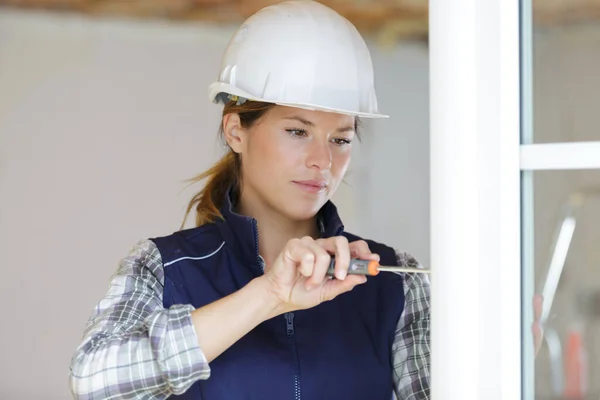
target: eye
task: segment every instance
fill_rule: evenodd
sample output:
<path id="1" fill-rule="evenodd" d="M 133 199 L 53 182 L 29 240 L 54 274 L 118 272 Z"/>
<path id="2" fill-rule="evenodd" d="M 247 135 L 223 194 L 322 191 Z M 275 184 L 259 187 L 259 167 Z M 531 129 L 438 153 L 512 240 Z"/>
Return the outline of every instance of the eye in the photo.
<path id="1" fill-rule="evenodd" d="M 333 141 L 336 145 L 343 146 L 349 145 L 353 142 L 352 141 L 351 139 L 343 138 L 335 138 L 337 139 L 333 139 Z"/>
<path id="2" fill-rule="evenodd" d="M 293 137 L 304 137 L 308 134 L 306 130 L 300 129 L 286 129 L 286 133 L 287 132 Z"/>

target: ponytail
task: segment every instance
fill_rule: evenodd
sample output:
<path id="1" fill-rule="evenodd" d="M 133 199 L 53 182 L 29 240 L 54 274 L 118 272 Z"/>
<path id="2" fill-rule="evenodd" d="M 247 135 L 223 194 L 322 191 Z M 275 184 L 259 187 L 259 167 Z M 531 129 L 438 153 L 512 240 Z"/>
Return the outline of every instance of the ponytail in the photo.
<path id="1" fill-rule="evenodd" d="M 213 222 L 222 217 L 220 209 L 229 188 L 238 181 L 240 170 L 239 154 L 230 151 L 209 169 L 188 181 L 192 184 L 208 179 L 203 189 L 192 198 L 187 207 L 184 219 L 181 229 L 194 206 L 196 210 L 196 226 L 201 226 L 205 224 Z"/>
<path id="2" fill-rule="evenodd" d="M 195 208 L 196 212 L 195 226 L 198 227 L 223 218 L 220 211 L 229 189 L 233 186 L 235 192 L 239 192 L 241 180 L 241 156 L 229 149 L 226 155 L 224 156 L 209 169 L 188 181 L 191 185 L 207 179 L 203 189 L 194 196 L 188 204 L 181 228 L 182 230 L 191 211 Z M 275 104 L 249 101 L 239 105 L 235 101 L 231 101 L 224 106 L 223 117 L 230 113 L 238 113 L 243 128 L 249 128 L 269 110 Z M 223 136 L 223 129 L 221 123 L 220 135 Z"/>

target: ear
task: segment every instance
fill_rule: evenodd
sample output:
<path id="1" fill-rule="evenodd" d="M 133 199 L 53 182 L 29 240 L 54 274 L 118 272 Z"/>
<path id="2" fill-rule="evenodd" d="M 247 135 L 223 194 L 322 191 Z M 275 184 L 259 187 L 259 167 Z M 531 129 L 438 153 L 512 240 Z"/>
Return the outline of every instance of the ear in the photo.
<path id="1" fill-rule="evenodd" d="M 223 130 L 225 139 L 232 150 L 236 153 L 241 154 L 245 146 L 246 140 L 246 131 L 243 129 L 239 115 L 235 113 L 229 113 L 223 117 Z"/>

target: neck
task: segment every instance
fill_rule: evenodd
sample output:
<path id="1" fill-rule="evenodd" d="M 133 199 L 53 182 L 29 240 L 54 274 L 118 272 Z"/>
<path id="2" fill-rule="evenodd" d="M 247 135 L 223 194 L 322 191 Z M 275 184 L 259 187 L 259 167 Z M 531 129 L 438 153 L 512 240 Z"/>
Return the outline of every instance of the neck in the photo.
<path id="1" fill-rule="evenodd" d="M 257 222 L 259 238 L 259 251 L 268 266 L 272 265 L 283 249 L 288 241 L 294 238 L 301 238 L 307 236 L 315 238 L 319 237 L 319 232 L 317 224 L 316 217 L 306 220 L 293 220 L 281 214 L 275 212 L 264 203 L 255 197 L 246 195 L 242 192 L 238 204 L 238 213 L 250 217 L 254 218 Z"/>

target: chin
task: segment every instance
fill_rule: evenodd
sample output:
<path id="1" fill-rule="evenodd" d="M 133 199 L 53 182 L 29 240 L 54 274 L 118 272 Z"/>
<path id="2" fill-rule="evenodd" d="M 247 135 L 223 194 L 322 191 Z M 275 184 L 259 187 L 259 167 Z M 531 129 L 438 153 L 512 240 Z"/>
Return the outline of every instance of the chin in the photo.
<path id="1" fill-rule="evenodd" d="M 301 199 L 295 199 L 295 201 L 289 202 L 285 208 L 285 212 L 291 219 L 299 221 L 304 221 L 313 218 L 320 210 L 324 203 L 323 201 L 316 202 L 314 201 L 310 202 L 304 201 L 299 200 Z"/>

